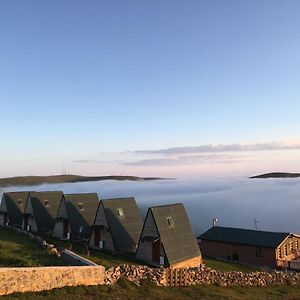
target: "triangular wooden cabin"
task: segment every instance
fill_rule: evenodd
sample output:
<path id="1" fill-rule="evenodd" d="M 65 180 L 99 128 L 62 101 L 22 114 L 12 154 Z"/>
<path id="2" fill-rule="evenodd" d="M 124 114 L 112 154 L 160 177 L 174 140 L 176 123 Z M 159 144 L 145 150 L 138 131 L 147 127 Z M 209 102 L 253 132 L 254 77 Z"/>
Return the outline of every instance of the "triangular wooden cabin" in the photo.
<path id="1" fill-rule="evenodd" d="M 137 246 L 142 227 L 142 220 L 134 197 L 127 198 L 107 199 L 100 201 L 97 212 L 92 232 L 89 243 L 90 247 L 114 252 L 133 253 L 136 251 Z"/>
<path id="2" fill-rule="evenodd" d="M 99 201 L 97 193 L 83 193 L 79 194 L 65 194 L 62 199 L 58 212 L 54 229 L 52 235 L 60 239 L 73 239 L 88 240 L 91 234 L 91 227 L 94 223 L 95 217 L 99 203 Z"/>
<path id="3" fill-rule="evenodd" d="M 29 195 L 28 191 L 22 191 L 18 192 L 9 192 L 3 193 L 3 194 L 0 207 L 0 225 L 8 225 L 20 228 L 22 227 L 23 217 L 23 215 L 27 200 Z"/>
<path id="4" fill-rule="evenodd" d="M 26 206 L 24 212 L 23 229 L 33 232 L 45 232 L 50 233 L 53 231 L 57 214 L 61 200 L 63 196 L 63 191 L 49 191 L 47 192 L 31 192 L 29 195 Z"/>
<path id="5" fill-rule="evenodd" d="M 146 217 L 140 239 L 136 255 L 136 259 L 147 263 L 154 266 L 162 266 L 174 268 L 185 268 L 198 267 L 202 262 L 201 253 L 197 244 L 197 240 L 192 231 L 192 228 L 185 210 L 183 204 L 174 204 L 170 205 L 166 205 L 153 207 L 149 208 Z"/>

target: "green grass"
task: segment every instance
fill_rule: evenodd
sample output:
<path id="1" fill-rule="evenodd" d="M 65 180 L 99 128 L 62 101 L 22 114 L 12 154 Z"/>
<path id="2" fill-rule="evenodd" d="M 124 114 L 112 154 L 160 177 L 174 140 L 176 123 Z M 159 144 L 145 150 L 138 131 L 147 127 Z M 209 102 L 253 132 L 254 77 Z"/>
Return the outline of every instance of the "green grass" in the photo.
<path id="1" fill-rule="evenodd" d="M 139 264 L 133 257 L 128 256 L 124 256 L 101 251 L 91 250 L 88 256 L 87 249 L 83 245 L 77 242 L 71 241 L 66 241 L 58 240 L 54 238 L 46 236 L 42 236 L 48 243 L 53 244 L 58 248 L 64 248 L 69 249 L 74 252 L 94 262 L 107 268 L 120 265 L 121 264 Z"/>
<path id="2" fill-rule="evenodd" d="M 26 236 L 18 233 L 10 229 L 4 228 L 0 228 L 0 266 L 27 266 L 50 265 L 60 265 L 64 263 L 53 255 L 49 255 L 46 250 L 42 250 L 37 243 L 30 239 Z M 102 251 L 91 250 L 88 256 L 87 250 L 81 243 L 62 241 L 47 236 L 39 235 L 49 243 L 54 245 L 59 248 L 67 248 L 84 257 L 94 262 L 107 268 L 123 264 L 140 264 L 133 257 L 125 256 L 102 252 Z M 216 270 L 227 271 L 231 270 L 236 271 L 248 272 L 262 270 L 263 268 L 253 266 L 249 266 L 215 260 L 210 258 L 205 258 L 204 262 L 206 266 Z"/>
<path id="3" fill-rule="evenodd" d="M 0 267 L 14 267 L 37 266 L 64 265 L 64 262 L 51 253 L 46 250 L 41 248 L 37 243 L 26 236 L 22 234 L 16 232 L 10 229 L 0 228 Z"/>
<path id="4" fill-rule="evenodd" d="M 65 287 L 65 288 L 33 293 L 17 293 L 3 297 L 5 299 L 70 299 L 70 300 L 83 299 L 141 299 L 145 300 L 160 299 L 192 299 L 249 300 L 253 299 L 257 300 L 288 299 L 300 299 L 300 285 L 294 286 L 254 287 L 220 287 L 215 285 L 205 286 L 195 286 L 176 288 L 172 287 L 159 287 L 145 280 L 140 287 L 138 287 L 122 278 L 115 286 L 91 286 Z M 9 229 L 0 228 L 0 266 L 28 266 L 59 265 L 64 263 L 54 256 L 48 254 L 46 250 L 42 250 L 37 244 L 26 236 L 15 232 Z M 118 256 L 93 250 L 88 258 L 98 263 L 107 267 L 118 265 L 124 263 L 136 263 L 134 260 L 126 257 Z M 245 271 L 245 272 L 257 270 L 257 268 L 224 262 L 211 259 L 204 259 L 206 266 L 224 271 L 231 270 Z M 73 243 L 72 250 L 77 253 L 86 256 L 86 251 L 82 245 Z M 48 242 L 52 243 L 58 247 L 67 247 L 68 243 L 50 238 L 46 238 Z"/>
<path id="5" fill-rule="evenodd" d="M 262 267 L 256 266 L 242 265 L 242 264 L 226 262 L 225 261 L 221 261 L 210 258 L 205 258 L 204 260 L 204 264 L 208 267 L 214 269 L 222 271 L 236 271 L 247 272 L 264 271 L 267 269 Z"/>
<path id="6" fill-rule="evenodd" d="M 33 293 L 19 293 L 2 297 L 6 299 L 64 299 L 68 300 L 85 299 L 112 299 L 116 300 L 129 299 L 131 300 L 140 299 L 146 300 L 161 299 L 183 300 L 188 299 L 227 300 L 255 300 L 300 299 L 300 286 L 292 286 L 258 287 L 242 287 L 226 288 L 213 285 L 209 286 L 197 286 L 174 288 L 176 287 L 160 287 L 148 282 L 143 282 L 142 286 L 138 287 L 126 280 L 122 279 L 114 286 L 89 286 L 69 287 L 48 291 Z"/>

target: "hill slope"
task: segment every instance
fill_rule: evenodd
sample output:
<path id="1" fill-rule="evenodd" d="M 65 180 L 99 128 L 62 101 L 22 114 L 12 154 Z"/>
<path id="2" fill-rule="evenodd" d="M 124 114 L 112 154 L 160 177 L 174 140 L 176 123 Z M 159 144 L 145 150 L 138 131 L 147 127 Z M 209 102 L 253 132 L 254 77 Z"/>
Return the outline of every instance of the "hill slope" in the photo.
<path id="1" fill-rule="evenodd" d="M 278 172 L 274 172 L 272 173 L 268 173 L 254 176 L 250 177 L 250 179 L 257 178 L 295 178 L 300 177 L 300 173 L 290 173 Z"/>
<path id="2" fill-rule="evenodd" d="M 19 186 L 38 185 L 47 183 L 49 184 L 66 183 L 85 182 L 89 181 L 112 180 L 129 180 L 133 181 L 152 180 L 158 180 L 162 178 L 149 177 L 143 178 L 144 177 L 128 176 L 91 176 L 69 175 L 52 175 L 50 176 L 25 176 L 5 178 L 0 178 L 0 187 L 11 186 Z"/>

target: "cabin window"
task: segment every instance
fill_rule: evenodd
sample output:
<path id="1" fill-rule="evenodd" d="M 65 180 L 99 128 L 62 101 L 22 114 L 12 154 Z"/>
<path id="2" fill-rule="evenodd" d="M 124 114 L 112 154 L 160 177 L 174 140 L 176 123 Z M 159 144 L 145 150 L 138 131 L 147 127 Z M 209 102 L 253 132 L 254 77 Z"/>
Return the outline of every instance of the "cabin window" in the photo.
<path id="1" fill-rule="evenodd" d="M 44 202 L 44 204 L 47 208 L 49 205 L 49 200 L 45 199 Z"/>
<path id="2" fill-rule="evenodd" d="M 288 245 L 284 245 L 284 256 L 287 256 L 288 255 L 287 246 Z"/>
<path id="3" fill-rule="evenodd" d="M 23 205 L 22 200 L 23 199 L 18 199 L 17 202 L 19 206 L 22 206 Z"/>
<path id="4" fill-rule="evenodd" d="M 300 241 L 296 240 L 296 249 L 299 249 L 299 242 Z"/>
<path id="5" fill-rule="evenodd" d="M 80 211 L 84 211 L 85 209 L 84 208 L 84 204 L 82 203 L 78 203 L 78 206 Z"/>
<path id="6" fill-rule="evenodd" d="M 256 250 L 256 257 L 262 257 L 262 248 L 261 247 L 257 247 Z"/>
<path id="7" fill-rule="evenodd" d="M 118 208 L 117 211 L 117 213 L 119 217 L 123 217 L 124 216 L 123 209 L 122 208 Z"/>
<path id="8" fill-rule="evenodd" d="M 171 216 L 166 218 L 168 219 L 167 220 L 169 227 L 174 227 L 175 225 L 174 221 Z"/>

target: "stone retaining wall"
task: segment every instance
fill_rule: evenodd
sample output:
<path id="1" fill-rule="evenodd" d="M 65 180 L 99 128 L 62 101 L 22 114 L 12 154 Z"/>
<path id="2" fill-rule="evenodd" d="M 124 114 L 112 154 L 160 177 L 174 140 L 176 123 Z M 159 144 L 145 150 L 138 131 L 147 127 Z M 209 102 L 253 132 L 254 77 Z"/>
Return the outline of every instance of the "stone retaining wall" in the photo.
<path id="1" fill-rule="evenodd" d="M 230 271 L 224 272 L 207 268 L 197 268 L 193 269 L 182 269 L 172 270 L 172 271 L 176 277 L 181 279 L 179 285 L 206 285 L 215 284 L 221 286 L 257 286 L 280 285 L 288 284 L 289 285 L 300 284 L 300 273 L 276 271 L 272 272 L 255 272 L 247 273 L 236 271 Z M 140 285 L 142 280 L 149 280 L 160 286 L 172 286 L 174 282 L 173 277 L 170 281 L 170 269 L 158 268 L 151 268 L 146 266 L 126 265 L 122 265 L 117 267 L 108 269 L 106 272 L 105 280 L 105 284 L 114 284 L 119 278 L 124 277 L 138 285 Z"/>
<path id="2" fill-rule="evenodd" d="M 260 286 L 283 285 L 291 285 L 300 284 L 300 273 L 292 272 L 272 271 L 274 272 L 255 272 L 247 273 L 236 271 L 231 271 L 223 272 L 208 268 L 200 268 L 198 269 L 191 269 L 185 271 L 186 275 L 185 276 L 186 285 L 206 285 L 215 284 L 221 286 Z"/>
<path id="3" fill-rule="evenodd" d="M 105 276 L 105 268 L 101 266 L 83 266 L 77 267 L 44 267 L 0 268 L 0 295 L 5 295 L 17 292 L 41 291 L 68 286 L 87 285 L 100 285 L 104 284 Z"/>
<path id="4" fill-rule="evenodd" d="M 261 286 L 284 285 L 291 285 L 300 284 L 300 273 L 292 272 L 256 272 L 246 273 L 235 271 L 222 272 L 208 268 L 184 269 L 179 269 L 173 270 L 161 268 L 151 268 L 146 266 L 132 265 L 122 265 L 117 267 L 113 267 L 105 271 L 105 268 L 101 266 L 89 266 L 55 267 L 0 268 L 0 295 L 4 295 L 16 292 L 41 291 L 68 286 L 87 285 L 113 285 L 122 277 L 127 279 L 137 285 L 141 284 L 142 280 L 149 280 L 159 286 L 170 286 L 174 285 L 174 281 L 170 282 L 170 272 L 174 273 L 176 277 L 181 279 L 179 285 L 208 285 L 215 284 L 221 286 Z"/>

